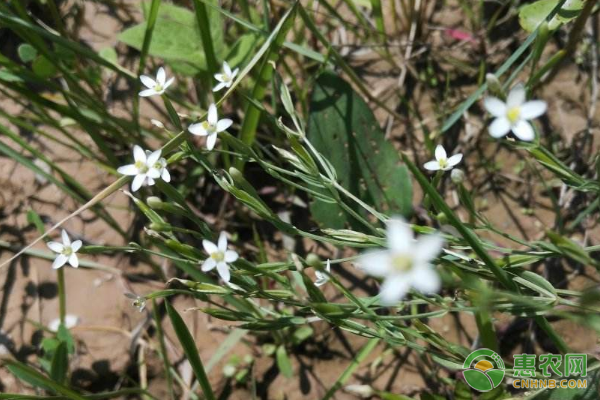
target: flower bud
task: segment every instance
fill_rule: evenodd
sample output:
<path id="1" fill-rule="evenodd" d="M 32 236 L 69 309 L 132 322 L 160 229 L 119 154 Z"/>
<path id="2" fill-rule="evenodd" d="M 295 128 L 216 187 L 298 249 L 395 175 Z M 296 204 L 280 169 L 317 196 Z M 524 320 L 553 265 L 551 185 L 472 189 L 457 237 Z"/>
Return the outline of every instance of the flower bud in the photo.
<path id="1" fill-rule="evenodd" d="M 320 268 L 322 263 L 320 259 L 317 255 L 313 253 L 309 253 L 306 258 L 306 263 L 310 266 L 314 268 Z"/>
<path id="2" fill-rule="evenodd" d="M 501 98 L 504 98 L 504 94 L 501 83 L 495 75 L 487 72 L 486 77 L 486 81 L 488 86 L 488 90 L 494 95 Z"/>
<path id="3" fill-rule="evenodd" d="M 158 197 L 154 196 L 151 196 L 147 198 L 146 202 L 148 206 L 152 209 L 161 209 L 163 204 L 162 200 Z"/>
<path id="4" fill-rule="evenodd" d="M 463 182 L 465 177 L 464 171 L 456 168 L 451 171 L 451 179 L 455 184 L 459 184 Z"/>
<path id="5" fill-rule="evenodd" d="M 344 388 L 344 391 L 348 392 L 361 398 L 369 398 L 375 395 L 375 391 L 374 390 L 371 386 L 367 385 L 349 385 Z"/>

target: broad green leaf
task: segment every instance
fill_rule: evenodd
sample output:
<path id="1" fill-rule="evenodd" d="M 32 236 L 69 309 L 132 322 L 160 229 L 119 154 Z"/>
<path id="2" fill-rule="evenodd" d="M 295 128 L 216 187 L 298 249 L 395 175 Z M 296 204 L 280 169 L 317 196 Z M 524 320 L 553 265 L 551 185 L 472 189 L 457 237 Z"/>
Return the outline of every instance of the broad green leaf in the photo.
<path id="1" fill-rule="evenodd" d="M 36 370 L 20 362 L 11 360 L 4 361 L 10 372 L 21 380 L 35 387 L 41 388 L 55 392 L 73 400 L 83 400 L 85 398 L 63 385 L 55 382 L 45 376 Z"/>
<path id="2" fill-rule="evenodd" d="M 412 192 L 411 183 L 407 168 L 401 164 L 398 153 L 390 142 L 386 140 L 383 132 L 369 107 L 347 82 L 333 73 L 327 72 L 318 78 L 311 98 L 308 135 L 314 146 L 335 169 L 339 183 L 357 197 L 381 212 L 407 215 L 411 212 Z M 348 223 L 354 224 L 351 218 L 338 204 L 315 200 L 311 205 L 312 216 L 324 227 L 338 229 L 347 228 Z M 355 211 L 362 211 L 355 203 L 351 203 Z"/>
<path id="3" fill-rule="evenodd" d="M 276 354 L 276 359 L 277 365 L 281 373 L 287 378 L 293 377 L 293 368 L 291 362 L 284 346 L 280 345 L 277 349 Z"/>
<path id="4" fill-rule="evenodd" d="M 98 53 L 99 56 L 112 64 L 118 65 L 118 56 L 116 50 L 112 47 L 108 47 L 101 49 Z"/>
<path id="5" fill-rule="evenodd" d="M 32 68 L 33 72 L 39 77 L 43 79 L 50 78 L 54 76 L 57 72 L 56 67 L 48 59 L 43 56 L 39 56 L 33 61 Z"/>
<path id="6" fill-rule="evenodd" d="M 520 8 L 519 13 L 519 22 L 522 28 L 528 32 L 532 32 L 537 28 L 539 24 L 543 22 L 558 5 L 560 0 L 539 0 L 533 3 L 528 4 Z M 555 30 L 562 24 L 568 22 L 578 16 L 583 6 L 584 0 L 566 0 L 562 7 L 554 17 L 549 22 L 547 27 L 551 30 Z"/>
<path id="7" fill-rule="evenodd" d="M 58 383 L 64 383 L 67 374 L 68 368 L 68 357 L 67 342 L 60 342 L 54 353 L 51 364 L 50 375 L 53 380 Z"/>
<path id="8" fill-rule="evenodd" d="M 190 10 L 167 3 L 163 3 L 159 10 L 148 53 L 153 56 L 163 58 L 180 72 L 190 74 L 196 73 L 200 70 L 207 70 L 207 66 L 200 33 L 194 13 Z M 211 8 L 208 12 L 209 16 L 211 36 L 213 41 L 216 58 L 221 59 L 225 52 L 222 22 L 219 12 Z M 122 32 L 119 36 L 119 40 L 141 51 L 148 23 L 144 22 Z M 142 7 L 146 16 L 151 2 L 144 2 Z"/>

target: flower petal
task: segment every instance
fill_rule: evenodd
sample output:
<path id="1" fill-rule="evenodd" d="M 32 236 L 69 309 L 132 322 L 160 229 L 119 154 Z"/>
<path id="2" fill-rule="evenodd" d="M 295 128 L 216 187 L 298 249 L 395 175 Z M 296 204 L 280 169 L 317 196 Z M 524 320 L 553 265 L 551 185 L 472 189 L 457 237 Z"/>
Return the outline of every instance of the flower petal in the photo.
<path id="1" fill-rule="evenodd" d="M 236 77 L 239 72 L 239 68 L 236 68 L 232 73 L 230 77 L 231 81 L 233 81 L 235 77 Z"/>
<path id="2" fill-rule="evenodd" d="M 142 75 L 139 77 L 141 81 L 147 88 L 152 89 L 156 86 L 156 84 L 155 80 L 146 75 Z"/>
<path id="3" fill-rule="evenodd" d="M 160 178 L 161 174 L 161 173 L 158 169 L 154 168 L 150 168 L 146 174 L 146 175 L 148 178 L 149 179 L 156 179 Z"/>
<path id="4" fill-rule="evenodd" d="M 414 241 L 413 231 L 405 220 L 401 217 L 394 217 L 387 222 L 387 240 L 388 248 L 392 250 L 392 252 L 410 254 Z"/>
<path id="5" fill-rule="evenodd" d="M 217 138 L 217 134 L 215 133 L 210 135 L 209 135 L 206 142 L 207 150 L 212 151 L 216 143 Z"/>
<path id="6" fill-rule="evenodd" d="M 71 254 L 68 261 L 70 265 L 74 268 L 78 268 L 79 264 L 79 261 L 77 256 L 74 252 L 73 254 Z"/>
<path id="7" fill-rule="evenodd" d="M 431 266 L 427 265 L 423 265 L 421 266 L 415 265 L 412 273 L 410 278 L 412 287 L 419 291 L 426 294 L 431 293 L 435 293 L 439 291 L 441 287 L 441 280 L 438 274 Z"/>
<path id="8" fill-rule="evenodd" d="M 520 107 L 524 103 L 526 98 L 526 93 L 525 88 L 522 84 L 518 84 L 512 88 L 507 97 L 506 105 L 508 109 L 515 107 Z"/>
<path id="9" fill-rule="evenodd" d="M 133 180 L 131 187 L 132 192 L 136 192 L 143 184 L 146 179 L 146 175 L 144 174 L 139 174 L 138 176 L 137 174 Z"/>
<path id="10" fill-rule="evenodd" d="M 522 119 L 529 120 L 536 118 L 542 115 L 546 112 L 547 108 L 547 102 L 540 100 L 532 100 L 534 101 L 529 101 L 523 104 L 520 109 L 520 116 Z"/>
<path id="11" fill-rule="evenodd" d="M 487 111 L 492 115 L 497 118 L 506 116 L 507 108 L 504 102 L 499 99 L 495 97 L 486 97 L 484 100 L 484 106 Z"/>
<path id="12" fill-rule="evenodd" d="M 223 70 L 227 76 L 231 76 L 232 72 L 230 67 L 226 61 L 224 61 L 223 64 Z"/>
<path id="13" fill-rule="evenodd" d="M 436 160 L 446 159 L 447 158 L 447 154 L 443 146 L 441 145 L 437 145 L 435 151 L 435 156 Z"/>
<path id="14" fill-rule="evenodd" d="M 223 281 L 228 282 L 230 281 L 230 273 L 229 266 L 224 262 L 221 262 L 217 263 L 217 270 L 219 274 Z"/>
<path id="15" fill-rule="evenodd" d="M 216 125 L 218 121 L 218 115 L 216 106 L 214 103 L 209 106 L 207 120 L 210 125 Z"/>
<path id="16" fill-rule="evenodd" d="M 517 124 L 512 127 L 512 132 L 520 139 L 524 141 L 532 141 L 535 136 L 533 128 L 530 123 L 524 120 L 519 120 Z"/>
<path id="17" fill-rule="evenodd" d="M 213 243 L 207 240 L 203 240 L 202 243 L 205 250 L 209 255 L 219 251 L 218 247 Z"/>
<path id="18" fill-rule="evenodd" d="M 152 178 L 148 176 L 147 177 L 147 178 L 146 182 L 148 186 L 153 186 L 155 184 L 155 180 Z"/>
<path id="19" fill-rule="evenodd" d="M 423 166 L 426 169 L 432 171 L 436 171 L 440 169 L 440 167 L 438 161 L 433 160 L 435 161 L 430 161 L 425 163 Z"/>
<path id="20" fill-rule="evenodd" d="M 175 78 L 173 77 L 170 78 L 170 79 L 166 81 L 163 87 L 163 92 L 173 83 Z"/>
<path id="21" fill-rule="evenodd" d="M 499 117 L 492 122 L 489 127 L 489 132 L 491 136 L 495 138 L 499 138 L 505 136 L 510 130 L 511 125 L 509 120 L 505 117 Z"/>
<path id="22" fill-rule="evenodd" d="M 217 73 L 213 75 L 215 76 L 214 77 L 217 81 L 222 82 L 223 82 L 224 78 L 224 75 L 221 73 Z"/>
<path id="23" fill-rule="evenodd" d="M 194 123 L 188 127 L 188 131 L 193 134 L 199 136 L 206 136 L 207 132 L 203 125 L 203 123 Z"/>
<path id="24" fill-rule="evenodd" d="M 225 231 L 222 231 L 219 236 L 218 240 L 218 244 L 217 246 L 219 250 L 220 251 L 224 253 L 227 249 L 227 235 Z"/>
<path id="25" fill-rule="evenodd" d="M 155 89 L 146 89 L 139 92 L 139 96 L 144 97 L 148 97 L 159 93 L 154 90 Z"/>
<path id="26" fill-rule="evenodd" d="M 170 174 L 166 167 L 162 169 L 161 175 L 161 179 L 166 182 L 170 182 L 171 178 Z"/>
<path id="27" fill-rule="evenodd" d="M 47 247 L 50 248 L 53 252 L 57 253 L 61 253 L 64 249 L 64 248 L 63 244 L 53 241 L 51 241 L 47 243 Z"/>
<path id="28" fill-rule="evenodd" d="M 129 164 L 129 165 L 122 166 L 117 169 L 117 172 L 121 174 L 130 176 L 137 175 L 139 171 L 137 167 L 133 164 Z"/>
<path id="29" fill-rule="evenodd" d="M 57 269 L 61 267 L 68 261 L 68 257 L 67 256 L 63 254 L 59 254 L 54 261 L 52 265 L 53 270 L 54 269 Z"/>
<path id="30" fill-rule="evenodd" d="M 147 161 L 146 162 L 149 167 L 153 167 L 158 161 L 160 159 L 161 153 L 162 150 L 160 149 L 153 152 L 147 157 Z"/>
<path id="31" fill-rule="evenodd" d="M 137 162 L 141 162 L 145 163 L 146 161 L 146 154 L 144 150 L 138 145 L 134 145 L 133 151 L 134 159 Z"/>
<path id="32" fill-rule="evenodd" d="M 64 247 L 65 246 L 67 246 L 71 244 L 71 241 L 69 236 L 67 232 L 63 229 L 61 233 L 61 235 Z"/>
<path id="33" fill-rule="evenodd" d="M 232 250 L 226 250 L 224 256 L 224 260 L 228 263 L 232 263 L 236 261 L 239 257 L 238 253 L 236 251 Z"/>
<path id="34" fill-rule="evenodd" d="M 209 271 L 215 268 L 217 264 L 217 263 L 214 259 L 209 257 L 203 263 L 201 267 L 201 270 L 205 272 Z"/>
<path id="35" fill-rule="evenodd" d="M 378 277 L 384 277 L 388 275 L 391 269 L 391 262 L 389 252 L 385 250 L 378 250 L 374 251 L 368 251 L 360 255 L 357 261 L 357 266 L 366 273 L 373 276 Z"/>
<path id="36" fill-rule="evenodd" d="M 221 90 L 222 89 L 227 86 L 227 84 L 223 82 L 222 82 L 218 84 L 213 88 L 213 92 L 217 92 Z"/>
<path id="37" fill-rule="evenodd" d="M 381 304 L 389 306 L 396 304 L 400 300 L 405 296 L 409 289 L 409 283 L 406 276 L 403 274 L 395 274 L 385 279 L 381 287 L 380 294 L 380 298 Z"/>
<path id="38" fill-rule="evenodd" d="M 72 242 L 71 247 L 71 248 L 73 252 L 77 252 L 82 246 L 82 241 L 80 240 L 76 240 Z"/>
<path id="39" fill-rule="evenodd" d="M 414 246 L 413 255 L 414 263 L 417 264 L 427 263 L 436 257 L 440 252 L 444 243 L 444 240 L 442 236 L 438 234 L 421 235 L 417 242 Z"/>
<path id="40" fill-rule="evenodd" d="M 463 156 L 461 153 L 458 153 L 448 158 L 447 162 L 449 167 L 448 169 L 450 169 L 456 165 L 462 160 Z"/>
<path id="41" fill-rule="evenodd" d="M 163 67 L 160 67 L 157 72 L 156 80 L 159 85 L 164 87 L 165 82 L 166 78 L 166 73 Z"/>
<path id="42" fill-rule="evenodd" d="M 222 119 L 218 121 L 216 126 L 217 128 L 217 132 L 221 132 L 226 130 L 227 129 L 232 125 L 233 121 L 230 119 Z"/>

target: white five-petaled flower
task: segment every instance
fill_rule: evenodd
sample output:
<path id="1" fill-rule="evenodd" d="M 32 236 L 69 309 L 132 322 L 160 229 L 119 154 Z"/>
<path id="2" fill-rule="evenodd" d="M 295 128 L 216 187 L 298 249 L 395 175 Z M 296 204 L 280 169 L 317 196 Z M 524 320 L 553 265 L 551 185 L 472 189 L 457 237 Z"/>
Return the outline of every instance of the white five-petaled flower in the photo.
<path id="1" fill-rule="evenodd" d="M 239 257 L 236 251 L 227 249 L 227 235 L 224 231 L 220 233 L 217 245 L 207 240 L 203 240 L 202 244 L 209 257 L 203 263 L 201 269 L 205 272 L 212 270 L 216 267 L 219 274 L 223 281 L 228 282 L 230 281 L 229 263 L 235 262 Z"/>
<path id="2" fill-rule="evenodd" d="M 442 145 L 437 145 L 435 151 L 435 156 L 436 160 L 430 161 L 424 164 L 424 168 L 428 170 L 433 171 L 441 170 L 446 171 L 450 170 L 459 163 L 462 159 L 463 155 L 460 153 L 454 155 L 448 158 L 445 150 Z"/>
<path id="3" fill-rule="evenodd" d="M 165 158 L 162 157 L 152 166 L 159 171 L 161 179 L 166 182 L 170 182 L 171 177 L 167 167 L 168 164 Z M 147 161 L 153 153 L 146 149 L 145 153 L 146 153 Z M 154 183 L 154 179 L 148 177 L 148 183 L 151 187 Z"/>
<path id="4" fill-rule="evenodd" d="M 437 292 L 441 285 L 440 278 L 430 263 L 442 249 L 443 238 L 437 234 L 422 236 L 417 242 L 413 237 L 413 233 L 410 227 L 402 217 L 394 217 L 387 222 L 387 250 L 380 250 L 363 253 L 359 258 L 357 263 L 360 268 L 370 275 L 384 279 L 380 293 L 381 302 L 385 305 L 392 305 L 404 297 L 411 287 L 423 293 L 430 293 Z"/>
<path id="5" fill-rule="evenodd" d="M 315 273 L 316 277 L 315 286 L 319 287 L 323 285 L 329 281 L 330 280 L 329 275 L 320 271 L 316 270 Z M 331 270 L 330 261 L 328 258 L 325 269 L 328 274 Z"/>
<path id="6" fill-rule="evenodd" d="M 146 75 L 141 75 L 140 78 L 141 81 L 147 89 L 142 90 L 139 94 L 139 96 L 146 97 L 156 95 L 162 95 L 165 91 L 174 81 L 174 77 L 171 77 L 167 82 L 166 77 L 166 73 L 163 67 L 160 67 L 157 72 L 156 79 L 152 79 L 152 78 Z"/>
<path id="7" fill-rule="evenodd" d="M 532 141 L 534 138 L 534 130 L 529 121 L 543 115 L 547 109 L 547 102 L 539 100 L 526 101 L 526 92 L 523 84 L 517 84 L 509 93 L 505 102 L 495 97 L 486 97 L 484 100 L 484 105 L 487 111 L 495 117 L 489 128 L 490 135 L 497 138 L 503 137 L 511 131 L 520 139 L 524 141 Z"/>
<path id="8" fill-rule="evenodd" d="M 62 267 L 68 262 L 73 268 L 78 268 L 79 262 L 76 252 L 82 247 L 82 240 L 71 241 L 66 231 L 62 229 L 62 243 L 51 241 L 46 244 L 53 252 L 58 253 L 52 265 L 52 268 L 57 269 Z"/>
<path id="9" fill-rule="evenodd" d="M 217 134 L 226 130 L 232 125 L 233 121 L 230 119 L 218 119 L 217 108 L 215 104 L 209 105 L 207 120 L 203 122 L 193 124 L 188 127 L 189 132 L 195 135 L 202 136 L 207 136 L 206 146 L 209 151 L 214 148 L 217 138 Z"/>
<path id="10" fill-rule="evenodd" d="M 213 92 L 217 92 L 223 88 L 229 88 L 232 84 L 235 78 L 239 71 L 239 67 L 232 71 L 228 63 L 224 61 L 223 64 L 223 69 L 222 73 L 218 73 L 214 75 L 215 79 L 220 82 L 213 88 Z"/>
<path id="11" fill-rule="evenodd" d="M 166 160 L 163 164 L 160 158 L 161 154 L 161 150 L 160 149 L 153 152 L 146 152 L 139 146 L 135 144 L 133 151 L 134 159 L 135 163 L 123 166 L 118 168 L 117 172 L 124 175 L 135 176 L 132 183 L 131 188 L 133 192 L 137 191 L 143 184 L 154 185 L 155 181 L 153 181 L 161 176 L 167 183 L 170 179 L 170 175 L 166 169 Z"/>

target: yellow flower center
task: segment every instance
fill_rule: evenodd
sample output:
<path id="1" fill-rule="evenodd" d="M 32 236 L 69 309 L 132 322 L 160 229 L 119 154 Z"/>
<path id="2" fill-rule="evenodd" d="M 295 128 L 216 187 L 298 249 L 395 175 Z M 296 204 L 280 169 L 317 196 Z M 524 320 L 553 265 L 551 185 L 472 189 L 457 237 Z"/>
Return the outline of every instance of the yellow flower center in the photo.
<path id="1" fill-rule="evenodd" d="M 141 173 L 145 173 L 148 171 L 148 167 L 147 166 L 144 162 L 138 161 L 136 161 L 134 165 L 138 170 Z"/>
<path id="2" fill-rule="evenodd" d="M 209 134 L 212 133 L 216 130 L 216 127 L 208 122 L 209 121 L 204 121 L 202 124 L 204 128 Z"/>
<path id="3" fill-rule="evenodd" d="M 440 158 L 442 159 L 438 160 L 439 167 L 443 169 L 447 167 L 448 166 L 448 162 L 446 158 Z"/>
<path id="4" fill-rule="evenodd" d="M 228 82 L 232 79 L 231 78 L 229 75 L 225 74 L 223 76 L 223 82 Z"/>
<path id="5" fill-rule="evenodd" d="M 154 90 L 157 92 L 159 92 L 163 90 L 163 89 L 162 85 L 158 84 L 157 84 L 154 86 Z"/>
<path id="6" fill-rule="evenodd" d="M 507 117 L 511 123 L 515 124 L 518 120 L 520 115 L 520 108 L 518 107 L 514 107 L 507 110 Z"/>
<path id="7" fill-rule="evenodd" d="M 210 257 L 217 262 L 221 262 L 224 261 L 224 253 L 220 251 L 218 251 L 211 254 Z"/>
<path id="8" fill-rule="evenodd" d="M 397 255 L 392 257 L 392 265 L 393 269 L 399 272 L 407 272 L 411 270 L 413 266 L 413 261 L 411 257 L 407 255 Z"/>
<path id="9" fill-rule="evenodd" d="M 62 252 L 63 255 L 68 256 L 72 255 L 73 253 L 73 252 L 70 246 L 65 246 Z"/>

